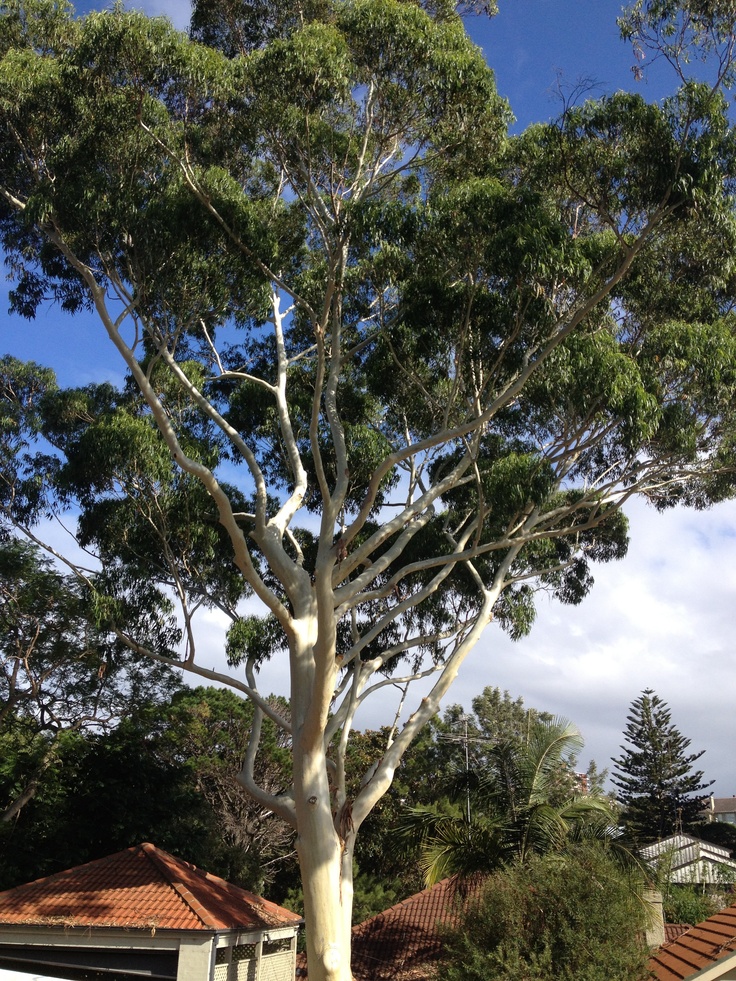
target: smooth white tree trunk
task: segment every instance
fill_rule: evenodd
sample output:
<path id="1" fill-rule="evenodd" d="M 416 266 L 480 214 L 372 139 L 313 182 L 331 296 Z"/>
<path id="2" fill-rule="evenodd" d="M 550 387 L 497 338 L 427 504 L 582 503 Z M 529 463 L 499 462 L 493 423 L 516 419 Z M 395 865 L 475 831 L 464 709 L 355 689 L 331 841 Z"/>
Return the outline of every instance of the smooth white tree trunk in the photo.
<path id="1" fill-rule="evenodd" d="M 310 981 L 352 981 L 350 964 L 352 895 L 352 861 L 346 861 L 345 850 L 330 820 L 324 819 L 322 815 L 315 814 L 315 820 L 307 821 L 304 829 L 299 832 L 297 847 L 300 863 L 304 897 L 304 909 L 309 975 Z"/>
<path id="2" fill-rule="evenodd" d="M 331 779 L 325 744 L 325 730 L 336 679 L 334 632 L 327 630 L 320 632 L 314 597 L 310 595 L 303 605 L 299 621 L 295 621 L 291 652 L 292 670 L 292 698 L 294 801 L 297 835 L 296 845 L 302 878 L 309 981 L 351 981 L 350 952 L 353 891 L 352 862 L 354 836 L 349 807 L 338 801 L 339 796 Z"/>

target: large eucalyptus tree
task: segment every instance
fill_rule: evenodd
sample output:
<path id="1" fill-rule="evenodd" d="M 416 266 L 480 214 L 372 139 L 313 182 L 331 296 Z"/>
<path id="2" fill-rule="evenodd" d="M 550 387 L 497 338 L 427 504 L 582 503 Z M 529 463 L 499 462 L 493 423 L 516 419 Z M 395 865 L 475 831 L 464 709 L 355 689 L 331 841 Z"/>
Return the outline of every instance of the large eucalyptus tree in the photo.
<path id="1" fill-rule="evenodd" d="M 296 829 L 303 882 L 311 981 L 348 979 L 352 854 L 358 829 L 492 618 L 518 638 L 531 627 L 536 589 L 578 603 L 592 585 L 590 563 L 624 556 L 628 539 L 621 507 L 636 493 L 663 507 L 681 502 L 702 506 L 732 494 L 736 344 L 732 317 L 735 147 L 719 84 L 689 82 L 661 105 L 624 93 L 569 109 L 558 123 L 508 138 L 509 110 L 450 0 L 287 0 L 198 6 L 193 38 L 177 33 L 164 21 L 117 9 L 75 20 L 62 2 L 7 0 L 0 19 L 0 230 L 16 281 L 12 304 L 29 317 L 49 295 L 70 312 L 91 308 L 128 371 L 127 386 L 62 392 L 14 383 L 19 366 L 7 364 L 3 381 L 11 437 L 3 461 L 2 502 L 7 523 L 38 537 L 37 518 L 67 506 L 78 516 L 77 538 L 99 560 L 99 572 L 79 570 L 96 589 L 98 621 L 135 651 L 232 686 L 256 704 L 255 725 L 239 779 L 252 795 Z M 344 758 L 355 713 L 367 697 L 430 678 L 429 693 L 416 702 L 355 794 L 347 794 Z M 182 645 L 150 646 L 127 614 L 141 585 L 176 598 Z M 290 734 L 294 786 L 273 796 L 255 780 L 261 713 Z M 230 615 L 229 672 L 219 673 L 197 658 L 197 612 L 209 604 Z M 292 690 L 288 720 L 257 689 L 257 667 L 265 657 L 282 658 Z M 634 26 L 645 43 L 646 8 Z"/>

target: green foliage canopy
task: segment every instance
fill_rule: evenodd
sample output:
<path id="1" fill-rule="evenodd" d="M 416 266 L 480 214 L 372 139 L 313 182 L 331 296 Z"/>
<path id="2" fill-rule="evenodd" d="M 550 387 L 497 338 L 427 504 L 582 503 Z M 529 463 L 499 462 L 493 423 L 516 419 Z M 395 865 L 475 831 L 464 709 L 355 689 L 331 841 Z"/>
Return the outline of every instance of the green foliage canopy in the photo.
<path id="1" fill-rule="evenodd" d="M 0 822 L 13 821 L 47 778 L 68 735 L 85 730 L 96 731 L 114 728 L 138 703 L 165 698 L 178 684 L 173 671 L 165 666 L 145 663 L 106 630 L 97 629 L 95 603 L 91 590 L 75 576 L 62 574 L 36 547 L 14 538 L 0 541 L 0 738 L 3 742 L 3 785 L 0 794 Z M 138 629 L 160 645 L 166 638 L 158 622 L 161 605 L 146 606 L 142 601 L 135 617 Z"/>

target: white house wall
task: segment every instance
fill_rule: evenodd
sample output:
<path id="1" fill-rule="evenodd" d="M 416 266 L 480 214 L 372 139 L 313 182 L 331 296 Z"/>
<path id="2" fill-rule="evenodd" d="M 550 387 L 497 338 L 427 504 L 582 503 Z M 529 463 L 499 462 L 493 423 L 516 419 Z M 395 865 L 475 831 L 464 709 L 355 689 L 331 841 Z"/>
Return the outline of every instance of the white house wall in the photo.
<path id="1" fill-rule="evenodd" d="M 179 951 L 177 981 L 211 981 L 214 970 L 214 939 L 212 935 L 205 935 L 198 942 L 191 940 L 180 945 Z"/>
<path id="2" fill-rule="evenodd" d="M 724 863 L 725 862 L 713 863 L 702 860 L 698 863 L 694 862 L 686 865 L 674 867 L 671 869 L 669 878 L 671 882 L 678 884 L 721 884 L 725 885 L 736 880 L 736 864 L 732 862 Z"/>

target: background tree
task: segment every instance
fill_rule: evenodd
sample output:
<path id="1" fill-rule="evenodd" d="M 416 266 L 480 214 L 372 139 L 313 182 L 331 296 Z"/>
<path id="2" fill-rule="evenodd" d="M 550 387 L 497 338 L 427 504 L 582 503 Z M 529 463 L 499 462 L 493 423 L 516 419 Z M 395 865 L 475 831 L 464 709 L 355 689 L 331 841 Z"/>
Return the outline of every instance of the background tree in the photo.
<path id="1" fill-rule="evenodd" d="M 173 670 L 163 665 L 153 665 L 132 654 L 129 648 L 95 627 L 94 598 L 75 576 L 61 574 L 35 546 L 14 539 L 0 540 L 0 739 L 3 743 L 2 786 L 0 790 L 0 822 L 12 821 L 35 794 L 58 757 L 65 735 L 86 730 L 102 731 L 111 728 L 142 702 L 165 699 L 180 684 Z M 140 626 L 147 617 L 150 636 L 155 636 L 155 609 L 139 609 Z"/>
<path id="2" fill-rule="evenodd" d="M 678 831 L 687 831 L 699 821 L 707 798 L 698 793 L 711 785 L 713 781 L 703 782 L 703 772 L 692 768 L 704 751 L 687 755 L 690 743 L 672 723 L 670 708 L 649 688 L 631 703 L 624 735 L 628 745 L 622 745 L 623 754 L 614 763 L 612 782 L 616 787 L 622 810 L 621 818 L 631 836 L 642 843 L 662 839 Z"/>
<path id="3" fill-rule="evenodd" d="M 701 821 L 691 826 L 691 830 L 694 835 L 702 840 L 713 842 L 714 844 L 721 845 L 729 849 L 733 852 L 736 851 L 736 826 L 720 821 Z"/>
<path id="4" fill-rule="evenodd" d="M 292 830 L 255 802 L 234 779 L 250 734 L 252 707 L 229 691 L 201 688 L 177 692 L 166 702 L 138 701 L 114 728 L 64 730 L 57 741 L 56 756 L 33 798 L 15 818 L 0 829 L 0 888 L 8 888 L 149 840 L 237 884 L 261 893 L 285 866 L 290 876 L 279 885 L 284 892 L 295 878 Z M 289 760 L 272 725 L 265 724 L 260 764 L 262 781 L 276 791 L 290 782 Z M 0 790 L 12 781 L 23 751 L 12 731 L 0 736 Z M 79 787 L 84 787 L 84 808 L 79 807 Z"/>
<path id="5" fill-rule="evenodd" d="M 248 794 L 235 778 L 245 755 L 253 722 L 253 706 L 228 690 L 201 687 L 179 692 L 155 713 L 152 730 L 157 736 L 158 754 L 173 769 L 186 767 L 194 788 L 206 802 L 214 818 L 218 836 L 230 858 L 229 880 L 262 894 L 284 868 L 293 876 L 296 863 L 292 828 Z M 257 769 L 258 783 L 274 795 L 282 793 L 291 785 L 291 758 L 283 731 L 266 718 L 263 723 Z M 282 698 L 271 697 L 268 702 L 284 717 L 288 717 L 288 706 Z"/>
<path id="6" fill-rule="evenodd" d="M 452 871 L 474 872 L 495 867 L 499 858 L 499 836 L 510 846 L 504 857 L 512 855 L 510 825 L 512 821 L 502 802 L 508 802 L 508 767 L 501 776 L 498 759 L 520 758 L 528 749 L 532 732 L 539 723 L 553 723 L 551 714 L 525 707 L 522 698 L 512 699 L 508 692 L 489 687 L 473 700 L 473 711 L 468 713 L 460 704 L 448 707 L 441 718 L 433 719 L 403 756 L 389 791 L 378 803 L 364 823 L 354 851 L 361 881 L 356 887 L 355 923 L 424 887 L 421 857 L 429 851 L 429 840 L 438 828 L 458 833 L 457 865 Z M 582 791 L 576 769 L 575 748 L 581 744 L 576 736 L 550 750 L 546 776 L 539 775 L 538 788 L 544 790 L 546 801 L 560 807 Z M 346 758 L 349 786 L 354 793 L 363 777 L 380 759 L 391 734 L 388 727 L 380 731 L 354 732 Z M 503 816 L 499 823 L 485 822 L 494 846 L 479 841 L 470 849 L 466 824 L 469 794 L 474 834 L 481 834 L 484 819 Z M 373 907 L 374 898 L 384 905 Z M 442 842 L 442 855 L 449 843 Z M 524 792 L 517 786 L 516 795 Z"/>
<path id="7" fill-rule="evenodd" d="M 488 686 L 472 700 L 472 714 L 470 720 L 470 734 L 476 737 L 475 753 L 482 753 L 485 747 L 489 747 L 500 743 L 522 745 L 527 741 L 531 729 L 535 722 L 551 722 L 553 718 L 551 713 L 541 712 L 535 708 L 525 706 L 522 697 L 512 698 L 508 691 L 501 692 L 500 688 Z M 449 721 L 447 711 L 444 718 Z"/>
<path id="8" fill-rule="evenodd" d="M 0 18 L 0 236 L 16 279 L 12 306 L 28 317 L 50 296 L 66 311 L 93 310 L 127 369 L 127 385 L 60 392 L 42 369 L 5 365 L 6 417 L 14 435 L 2 457 L 3 520 L 19 534 L 36 534 L 43 515 L 71 511 L 77 538 L 100 565 L 76 571 L 96 598 L 97 624 L 130 650 L 232 686 L 256 706 L 240 780 L 253 797 L 296 830 L 304 893 L 309 970 L 312 981 L 344 981 L 348 976 L 353 857 L 357 832 L 388 786 L 409 744 L 435 714 L 463 661 L 492 618 L 517 638 L 530 629 L 537 590 L 575 604 L 591 589 L 591 563 L 623 557 L 628 541 L 622 506 L 636 493 L 664 508 L 680 502 L 703 506 L 733 494 L 736 351 L 732 315 L 734 141 L 718 86 L 689 83 L 660 104 L 624 93 L 569 109 L 558 123 L 508 138 L 509 110 L 451 3 L 354 0 L 241 7 L 242 44 L 225 18 L 201 44 L 158 20 L 117 9 L 75 20 L 64 5 L 41 0 L 8 0 Z M 348 791 L 345 761 L 353 719 L 365 699 L 391 685 L 403 690 L 408 714 L 354 793 Z M 278 795 L 258 783 L 256 761 L 265 716 L 290 738 L 293 785 Z M 196 621 L 207 605 L 229 617 L 228 672 L 198 658 Z M 268 656 L 288 661 L 291 687 L 288 718 L 257 690 L 257 666 Z M 183 642 L 172 643 L 175 620 L 160 616 L 165 636 L 151 637 L 132 615 L 144 595 L 175 598 Z M 409 705 L 410 681 L 429 678 L 430 692 Z"/>
<path id="9" fill-rule="evenodd" d="M 394 898 L 391 902 L 371 911 L 375 913 L 423 888 L 424 883 L 420 869 L 418 844 L 398 834 L 397 829 L 404 819 L 407 807 L 425 804 L 440 810 L 452 806 L 449 799 L 452 769 L 447 745 L 441 741 L 442 724 L 434 718 L 403 756 L 389 791 L 376 805 L 366 819 L 355 847 L 356 864 L 360 872 L 364 892 L 373 881 L 374 886 L 391 890 Z M 354 794 L 369 771 L 380 762 L 391 735 L 386 728 L 378 731 L 355 732 L 346 758 L 349 786 Z M 358 916 L 356 911 L 354 922 L 362 922 L 367 916 Z M 365 900 L 360 904 L 365 914 L 369 908 Z"/>
<path id="10" fill-rule="evenodd" d="M 501 745 L 513 750 L 523 751 L 537 722 L 551 723 L 555 720 L 552 713 L 525 706 L 522 697 L 512 698 L 508 691 L 501 692 L 500 688 L 488 686 L 472 700 L 472 712 L 466 713 L 461 705 L 450 706 L 443 714 L 443 731 L 437 735 L 440 740 L 456 741 L 457 745 L 464 747 L 467 733 L 468 757 L 472 770 L 480 773 L 493 771 L 495 763 L 493 756 L 496 748 Z M 602 791 L 607 774 L 607 770 L 599 771 L 594 760 L 589 763 L 585 773 L 578 773 L 580 766 L 572 741 L 566 749 L 564 766 L 560 767 L 560 774 L 565 776 L 568 793 L 586 789 L 590 791 Z M 465 768 L 460 754 L 455 754 L 456 765 Z M 463 776 L 458 774 L 457 780 L 464 780 Z"/>
<path id="11" fill-rule="evenodd" d="M 451 934 L 446 944 L 446 957 L 436 976 L 449 981 L 594 981 L 643 981 L 648 975 L 646 964 L 649 952 L 644 938 L 648 922 L 648 908 L 641 895 L 641 881 L 621 871 L 621 866 L 599 846 L 579 846 L 562 855 L 533 856 L 526 864 L 515 864 L 490 876 L 476 907 L 471 906 L 460 928 Z"/>
<path id="12" fill-rule="evenodd" d="M 403 830 L 406 836 L 418 835 L 422 846 L 421 860 L 427 884 L 431 885 L 450 875 L 466 877 L 489 872 L 513 861 L 524 863 L 534 855 L 561 852 L 582 837 L 606 839 L 615 815 L 610 804 L 602 795 L 583 793 L 571 765 L 572 754 L 582 746 L 581 734 L 567 721 L 556 719 L 545 722 L 535 719 L 522 740 L 494 744 L 486 753 L 484 770 L 475 771 L 466 808 L 464 799 L 454 814 L 439 813 L 433 808 L 419 807 L 412 810 Z"/>
<path id="13" fill-rule="evenodd" d="M 68 734 L 61 740 L 55 764 L 37 793 L 13 822 L 0 828 L 0 879 L 3 889 L 92 860 L 145 841 L 152 841 L 177 854 L 184 854 L 197 864 L 242 882 L 243 863 L 238 864 L 222 843 L 215 815 L 197 790 L 189 768 L 167 762 L 159 752 L 158 740 L 137 717 L 123 721 L 112 733 Z M 84 807 L 79 807 L 80 788 L 84 788 Z"/>

